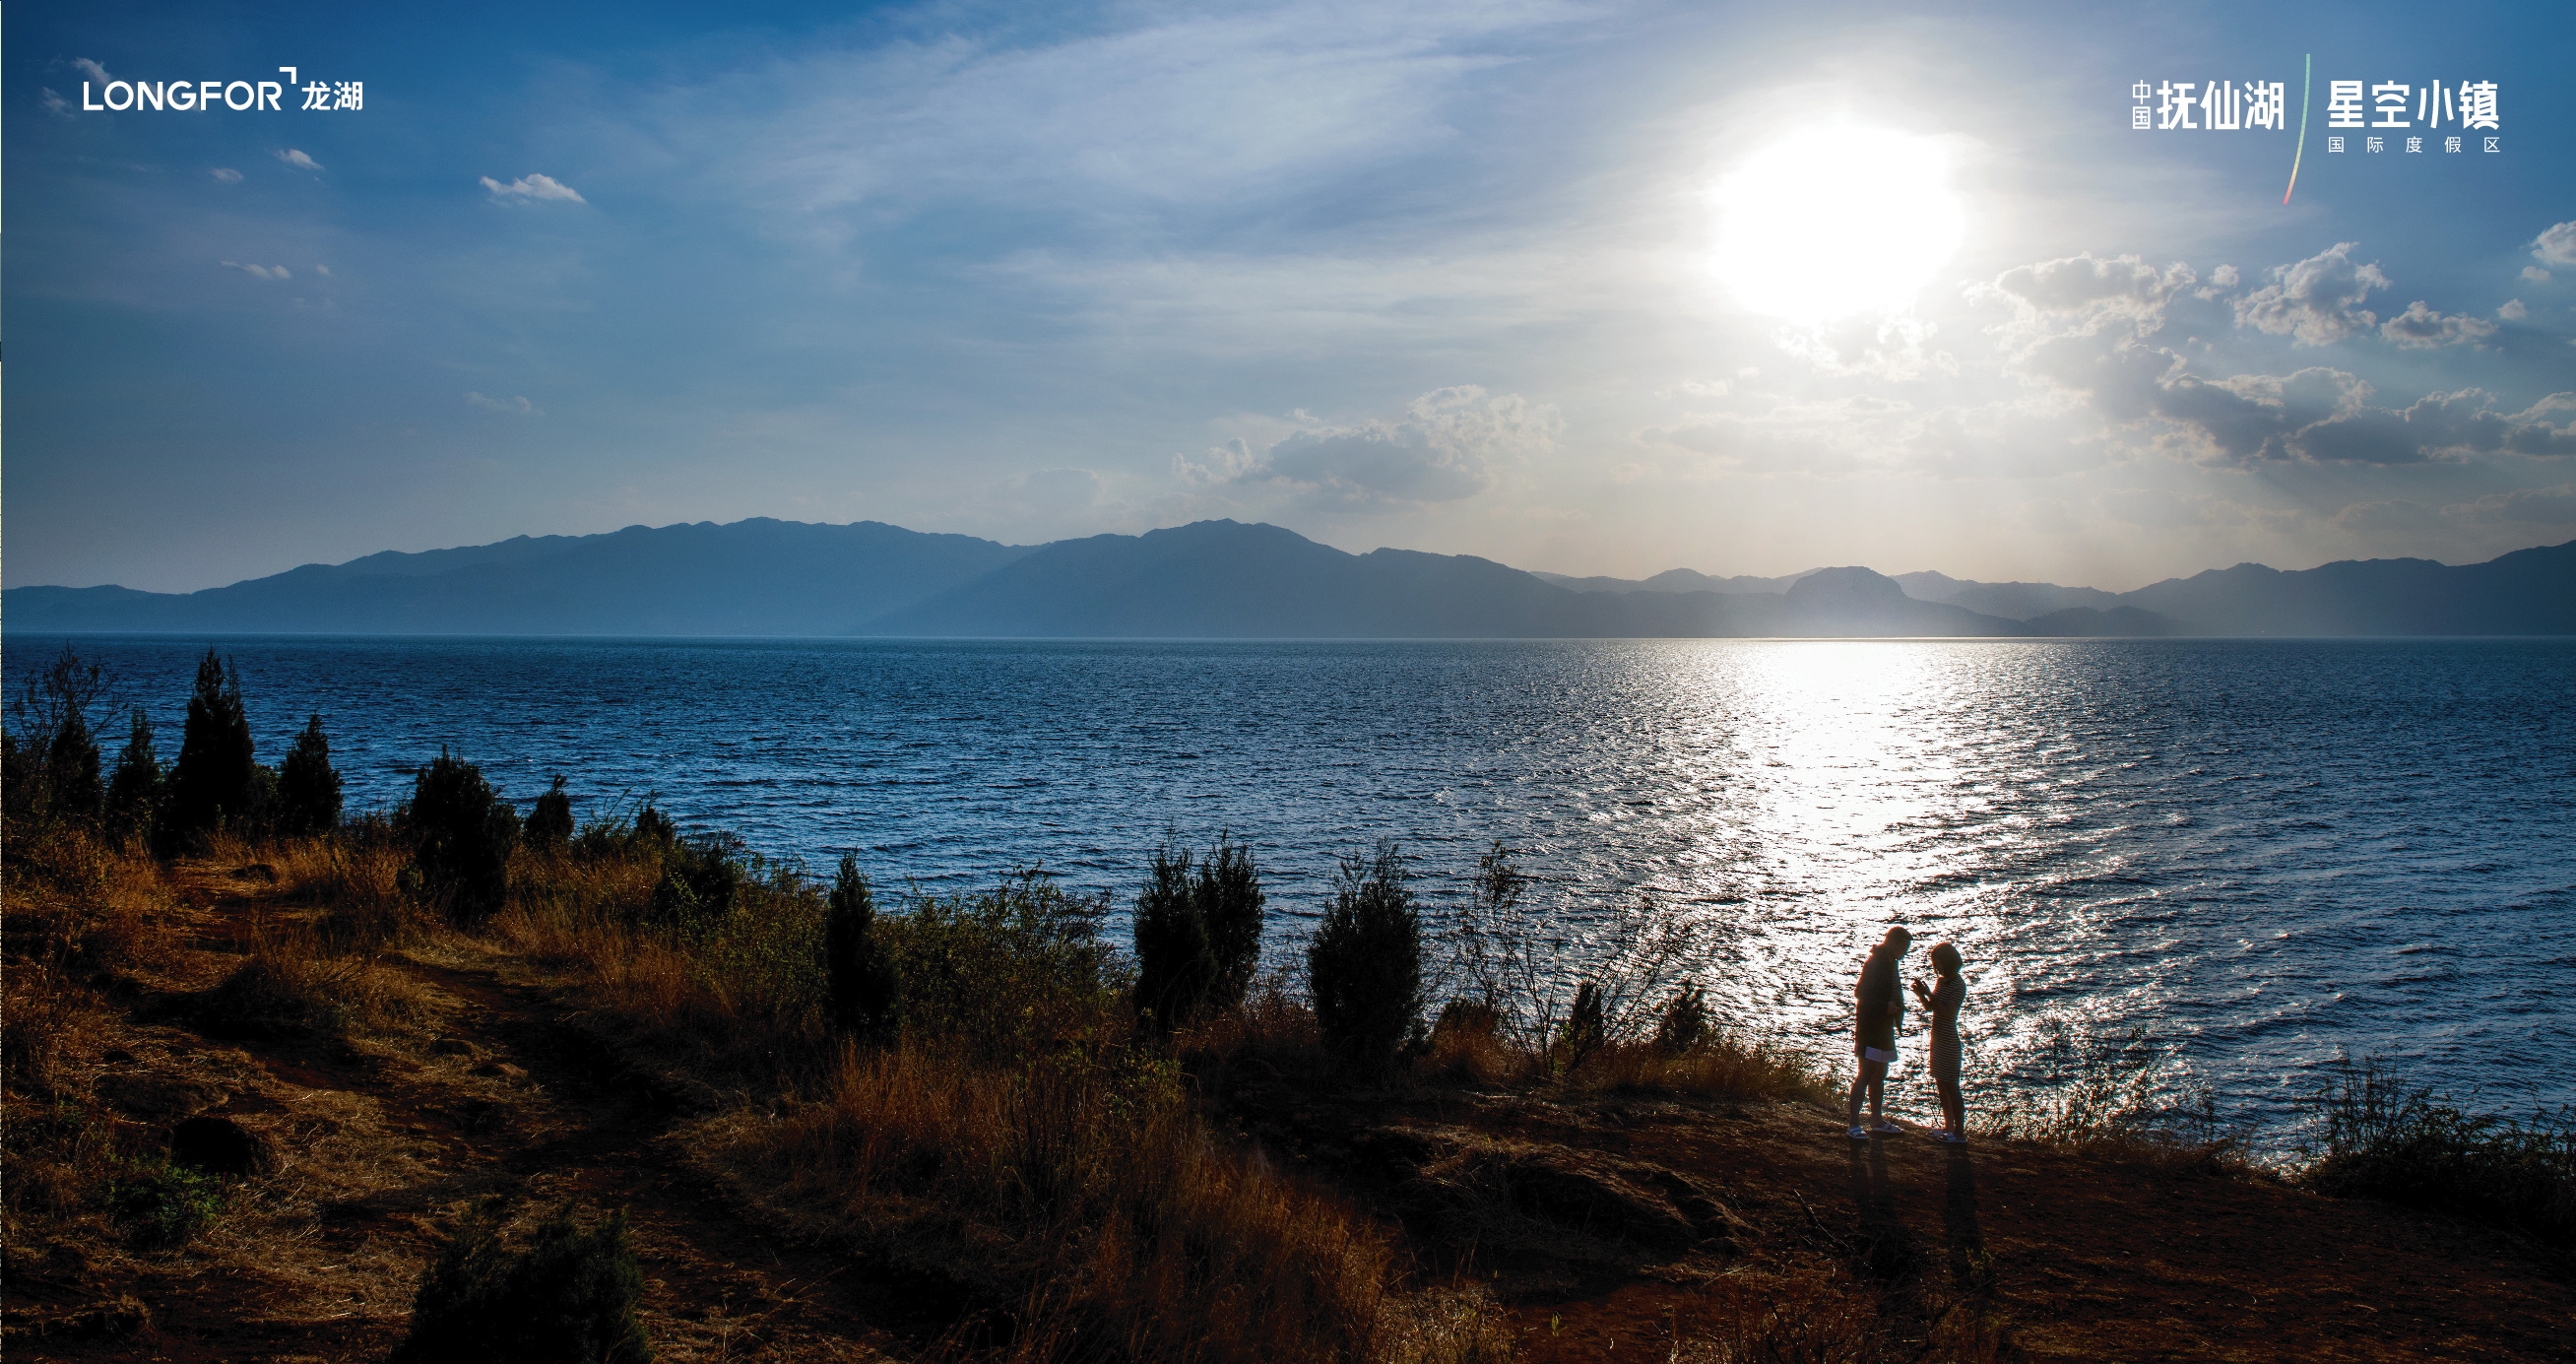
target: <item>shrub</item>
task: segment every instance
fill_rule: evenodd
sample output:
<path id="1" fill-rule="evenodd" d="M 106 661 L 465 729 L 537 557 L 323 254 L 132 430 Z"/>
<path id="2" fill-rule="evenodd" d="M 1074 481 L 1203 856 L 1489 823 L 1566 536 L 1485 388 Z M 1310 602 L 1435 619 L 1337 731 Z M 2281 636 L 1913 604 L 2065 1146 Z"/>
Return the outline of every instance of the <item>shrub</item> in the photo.
<path id="1" fill-rule="evenodd" d="M 220 1216 L 227 1200 L 223 1180 L 161 1158 L 119 1158 L 102 1194 L 109 1213 L 138 1245 L 157 1248 L 184 1244 Z"/>
<path id="2" fill-rule="evenodd" d="M 843 854 L 828 901 L 824 944 L 825 972 L 830 1007 L 836 1026 L 850 1033 L 878 1033 L 891 1021 L 900 985 L 892 964 L 876 937 L 876 910 L 869 881 L 858 869 L 855 855 Z"/>
<path id="3" fill-rule="evenodd" d="M 982 1058 L 1018 1060 L 1033 1047 L 1097 1030 L 1123 981 L 1114 979 L 1111 962 L 1097 941 L 1097 923 L 1107 902 L 1078 899 L 1030 869 L 983 893 L 921 900 L 909 913 L 878 919 L 871 934 L 883 941 L 887 961 L 899 982 L 894 1019 L 906 1035 L 952 1041 Z"/>
<path id="4" fill-rule="evenodd" d="M 1207 1002 L 1215 987 L 1216 962 L 1206 921 L 1193 894 L 1193 854 L 1169 838 L 1154 852 L 1145 884 L 1136 901 L 1132 930 L 1137 972 L 1134 1000 L 1139 1014 L 1163 1030 L 1188 1023 Z"/>
<path id="5" fill-rule="evenodd" d="M 140 706 L 132 708 L 128 742 L 120 753 L 105 794 L 105 813 L 110 825 L 120 833 L 150 834 L 165 794 L 166 778 L 155 751 L 153 729 L 145 712 Z"/>
<path id="6" fill-rule="evenodd" d="M 658 810 L 648 801 L 635 816 L 632 826 L 632 836 L 639 841 L 667 845 L 676 843 L 678 836 L 677 826 L 669 817 Z"/>
<path id="7" fill-rule="evenodd" d="M 555 850 L 568 846 L 575 829 L 566 777 L 558 774 L 553 777 L 551 787 L 536 799 L 525 823 L 525 837 L 530 845 L 541 850 Z"/>
<path id="8" fill-rule="evenodd" d="M 2424 1087 L 2407 1086 L 2373 1059 L 2337 1076 L 2309 1102 L 2317 1127 L 2312 1161 L 2300 1177 L 2308 1186 L 2331 1196 L 2364 1196 L 2460 1213 L 2495 1224 L 2516 1227 L 2560 1247 L 2576 1242 L 2576 1110 L 2562 1108 L 2555 1117 L 2537 1112 L 2530 1124 L 2466 1112 Z"/>
<path id="9" fill-rule="evenodd" d="M 452 919 L 465 926 L 477 925 L 503 905 L 508 887 L 508 859 L 519 834 L 516 811 L 492 789 L 476 765 L 457 760 L 444 747 L 439 757 L 416 773 L 414 793 L 403 817 L 417 840 L 413 861 L 426 889 L 443 900 Z"/>
<path id="10" fill-rule="evenodd" d="M 1703 988 L 1693 985 L 1678 990 L 1666 1004 L 1658 1019 L 1653 1045 L 1656 1050 L 1667 1055 L 1677 1055 L 1692 1051 L 1711 1039 L 1711 1031 Z"/>
<path id="11" fill-rule="evenodd" d="M 114 683 L 99 664 L 84 662 L 67 642 L 55 660 L 27 677 L 9 705 L 5 771 L 6 803 L 11 818 L 60 814 L 90 819 L 99 813 L 103 792 L 89 712 L 106 702 Z"/>
<path id="12" fill-rule="evenodd" d="M 435 1364 L 468 1359 L 480 1364 L 648 1364 L 654 1354 L 647 1332 L 634 1313 L 643 1291 L 643 1277 L 633 1255 L 623 1209 L 582 1228 L 568 1205 L 535 1229 L 525 1250 L 513 1255 L 504 1248 L 500 1232 L 507 1200 L 495 1197 L 467 1214 L 423 1274 L 408 1335 L 393 1357 L 401 1364 Z"/>
<path id="13" fill-rule="evenodd" d="M 1370 857 L 1344 857 L 1337 871 L 1334 897 L 1307 951 L 1309 986 L 1320 1031 L 1328 1047 L 1344 1062 L 1365 1071 L 1384 1071 L 1417 1025 L 1424 1007 L 1419 916 L 1401 856 L 1393 842 L 1383 842 Z"/>
<path id="14" fill-rule="evenodd" d="M 739 836 L 718 832 L 668 843 L 662 859 L 662 871 L 650 901 L 650 916 L 660 924 L 680 926 L 699 926 L 722 921 L 731 916 L 746 869 L 743 843 Z"/>
<path id="15" fill-rule="evenodd" d="M 331 764 L 329 742 L 322 730 L 318 714 L 312 714 L 277 772 L 276 831 L 292 836 L 327 832 L 339 826 L 343 805 L 341 777 Z"/>
<path id="16" fill-rule="evenodd" d="M 230 824 L 242 825 L 257 817 L 262 784 L 236 670 L 211 648 L 198 667 L 194 691 L 188 703 L 181 751 L 170 773 L 167 800 L 155 832 L 165 853 L 178 850 L 189 837 Z"/>
<path id="17" fill-rule="evenodd" d="M 1580 982 L 1555 1041 L 1559 1062 L 1563 1070 L 1574 1070 L 1600 1051 L 1607 1040 L 1603 989 L 1597 981 L 1587 979 Z"/>

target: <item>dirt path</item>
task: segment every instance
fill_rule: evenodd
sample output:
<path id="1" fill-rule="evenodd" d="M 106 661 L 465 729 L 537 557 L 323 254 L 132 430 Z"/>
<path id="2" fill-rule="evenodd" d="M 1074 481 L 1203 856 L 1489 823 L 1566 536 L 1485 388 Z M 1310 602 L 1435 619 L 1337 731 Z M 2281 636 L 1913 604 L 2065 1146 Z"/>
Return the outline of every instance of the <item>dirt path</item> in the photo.
<path id="1" fill-rule="evenodd" d="M 685 1120 L 662 1090 L 586 1039 L 547 990 L 504 978 L 505 961 L 465 942 L 388 955 L 377 966 L 415 1013 L 412 1025 L 344 1038 L 283 1029 L 209 1038 L 190 1025 L 185 1000 L 239 966 L 259 918 L 285 916 L 261 883 L 193 863 L 178 869 L 188 945 L 134 1000 L 137 1021 L 110 1051 L 99 1092 L 124 1122 L 157 1129 L 196 1115 L 227 1118 L 274 1143 L 274 1169 L 242 1184 L 226 1217 L 179 1256 L 129 1255 L 106 1249 L 12 1279 L 12 1358 L 183 1360 L 379 1360 L 402 1336 L 419 1272 L 459 1213 L 493 1194 L 513 1197 L 525 1222 L 572 1199 L 586 1212 L 624 1207 L 648 1289 L 640 1312 L 664 1361 L 880 1359 L 881 1322 L 907 1320 L 899 1295 L 852 1272 L 849 1259 L 785 1244 L 742 1219 L 675 1145 Z M 122 1294 L 141 1301 L 151 1319 L 141 1330 L 85 1329 L 80 1313 Z"/>

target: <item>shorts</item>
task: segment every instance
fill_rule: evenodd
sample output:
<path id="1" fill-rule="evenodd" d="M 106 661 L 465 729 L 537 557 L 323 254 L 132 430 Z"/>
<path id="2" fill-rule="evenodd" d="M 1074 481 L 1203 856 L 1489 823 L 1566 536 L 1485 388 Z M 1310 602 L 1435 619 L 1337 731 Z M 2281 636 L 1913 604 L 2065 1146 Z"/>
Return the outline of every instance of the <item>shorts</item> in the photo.
<path id="1" fill-rule="evenodd" d="M 1860 1059 L 1888 1064 L 1898 1062 L 1900 1054 L 1895 1048 L 1883 1049 L 1862 1044 L 1859 1049 Z"/>

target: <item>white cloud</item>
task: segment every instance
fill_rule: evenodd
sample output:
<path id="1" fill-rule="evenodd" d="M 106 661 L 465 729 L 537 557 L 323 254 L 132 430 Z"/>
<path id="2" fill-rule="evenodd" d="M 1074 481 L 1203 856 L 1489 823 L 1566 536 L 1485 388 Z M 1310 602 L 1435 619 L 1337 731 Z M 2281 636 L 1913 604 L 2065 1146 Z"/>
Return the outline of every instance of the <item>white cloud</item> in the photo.
<path id="1" fill-rule="evenodd" d="M 317 172 L 325 169 L 306 153 L 300 150 L 291 148 L 274 152 L 275 158 L 295 169 Z"/>
<path id="2" fill-rule="evenodd" d="M 525 396 L 497 399 L 469 390 L 463 395 L 464 401 L 471 405 L 485 410 L 513 415 L 542 416 L 544 412 Z"/>
<path id="3" fill-rule="evenodd" d="M 282 265 L 263 265 L 252 263 L 238 263 L 228 260 L 220 262 L 223 267 L 241 270 L 256 277 L 268 280 L 281 281 L 291 278 L 291 272 Z"/>
<path id="4" fill-rule="evenodd" d="M 2576 220 L 2555 224 L 2541 233 L 2532 244 L 2532 254 L 2546 265 L 2561 266 L 2576 266 Z"/>
<path id="5" fill-rule="evenodd" d="M 2358 306 L 2373 288 L 2388 288 L 2391 282 L 2375 263 L 2357 265 L 2347 255 L 2358 243 L 2344 242 L 2306 260 L 2272 269 L 2272 283 L 2249 293 L 2236 303 L 2237 320 L 2272 335 L 2289 334 L 2298 344 L 2321 345 L 2336 343 L 2373 325 L 2377 320 L 2373 313 Z"/>
<path id="6" fill-rule="evenodd" d="M 495 199 L 518 198 L 534 201 L 550 200 L 586 203 L 585 199 L 574 189 L 543 174 L 530 174 L 505 184 L 489 176 L 479 177 L 479 182 Z"/>
<path id="7" fill-rule="evenodd" d="M 2511 299 L 2497 309 L 2498 316 L 2506 320 L 2521 320 L 2527 317 L 2529 309 L 2518 299 Z"/>
<path id="8" fill-rule="evenodd" d="M 114 79 L 101 64 L 92 59 L 83 57 L 73 59 L 71 65 L 84 76 L 102 85 Z"/>
<path id="9" fill-rule="evenodd" d="M 317 273 L 323 276 L 329 276 L 331 272 L 327 265 L 317 263 L 314 268 Z"/>
<path id="10" fill-rule="evenodd" d="M 2405 312 L 2382 323 L 2380 329 L 2384 339 L 2403 348 L 2426 349 L 2458 344 L 2472 344 L 2496 332 L 2496 324 L 2465 315 L 2446 315 L 2431 311 L 2422 300 L 2411 303 Z"/>
<path id="11" fill-rule="evenodd" d="M 1401 420 L 1299 429 L 1260 449 L 1239 438 L 1207 452 L 1205 463 L 1175 457 L 1175 470 L 1184 480 L 1204 484 L 1272 484 L 1302 491 L 1319 503 L 1347 506 L 1452 503 L 1494 487 L 1500 466 L 1551 450 L 1562 424 L 1554 407 L 1535 405 L 1516 395 L 1491 395 L 1479 386 L 1467 385 L 1433 391 L 1411 402 Z"/>
<path id="12" fill-rule="evenodd" d="M 2526 266 L 2521 272 L 2521 278 L 2533 282 L 2545 282 L 2552 278 L 2551 271 L 2537 266 Z"/>
<path id="13" fill-rule="evenodd" d="M 245 179 L 243 173 L 237 169 L 220 167 L 212 169 L 209 173 L 214 180 L 223 184 L 239 184 Z"/>
<path id="14" fill-rule="evenodd" d="M 68 101 L 57 92 L 48 87 L 40 87 L 40 108 L 49 115 L 65 118 L 73 117 L 73 111 Z"/>

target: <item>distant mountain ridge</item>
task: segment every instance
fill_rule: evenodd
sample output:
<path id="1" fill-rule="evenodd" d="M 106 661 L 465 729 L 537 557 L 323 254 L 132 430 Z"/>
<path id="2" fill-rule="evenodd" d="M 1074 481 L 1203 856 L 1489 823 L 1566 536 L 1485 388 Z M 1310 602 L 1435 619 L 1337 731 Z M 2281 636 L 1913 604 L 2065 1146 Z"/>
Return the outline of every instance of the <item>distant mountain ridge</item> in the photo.
<path id="1" fill-rule="evenodd" d="M 2576 540 L 2456 568 L 2424 560 L 2347 561 L 2290 573 L 2248 563 L 2119 594 L 2047 584 L 1971 582 L 1927 572 L 1890 576 L 1852 565 L 1771 578 L 1714 578 L 1679 568 L 1642 581 L 1530 573 L 1482 558 L 1388 549 L 1353 555 L 1273 526 L 1210 520 L 1134 536 L 1104 535 L 1029 547 L 866 522 L 826 525 L 758 519 L 503 541 L 420 553 L 385 552 L 182 595 L 33 585 L 0 591 L 0 627 L 12 632 L 121 631 L 432 634 L 1367 638 L 2576 634 Z"/>

